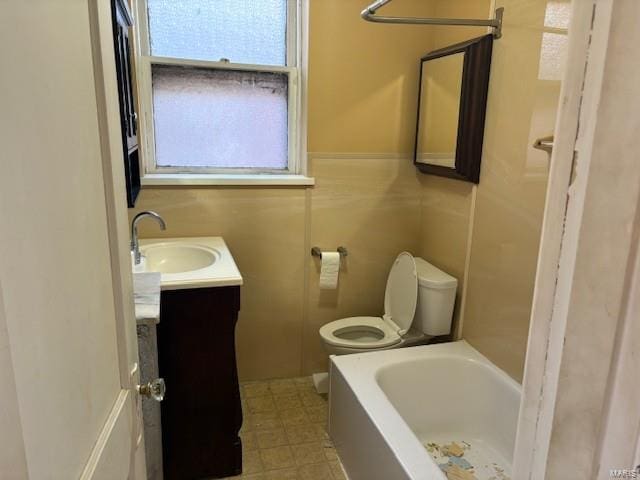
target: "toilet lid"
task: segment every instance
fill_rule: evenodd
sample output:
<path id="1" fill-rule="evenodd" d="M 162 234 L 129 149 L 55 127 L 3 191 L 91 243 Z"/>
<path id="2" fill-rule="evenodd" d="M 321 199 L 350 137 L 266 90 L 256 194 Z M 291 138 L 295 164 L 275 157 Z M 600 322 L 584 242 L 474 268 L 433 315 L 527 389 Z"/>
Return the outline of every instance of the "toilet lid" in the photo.
<path id="1" fill-rule="evenodd" d="M 400 334 L 404 334 L 411 327 L 415 313 L 417 301 L 418 283 L 415 259 L 410 253 L 402 252 L 397 257 L 389 273 L 385 294 L 385 319 L 390 320 L 398 326 Z"/>

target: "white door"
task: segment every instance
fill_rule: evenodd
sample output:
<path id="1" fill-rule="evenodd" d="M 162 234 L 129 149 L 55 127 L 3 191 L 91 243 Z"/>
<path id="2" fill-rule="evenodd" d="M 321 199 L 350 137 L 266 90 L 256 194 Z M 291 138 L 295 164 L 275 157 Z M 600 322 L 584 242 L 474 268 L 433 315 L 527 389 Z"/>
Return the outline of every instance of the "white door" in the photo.
<path id="1" fill-rule="evenodd" d="M 0 479 L 67 480 L 79 478 L 114 480 L 143 478 L 145 468 L 137 382 L 137 350 L 126 229 L 126 207 L 123 189 L 122 156 L 118 157 L 117 109 L 109 5 L 107 0 L 3 0 L 0 7 L 0 237 Z"/>

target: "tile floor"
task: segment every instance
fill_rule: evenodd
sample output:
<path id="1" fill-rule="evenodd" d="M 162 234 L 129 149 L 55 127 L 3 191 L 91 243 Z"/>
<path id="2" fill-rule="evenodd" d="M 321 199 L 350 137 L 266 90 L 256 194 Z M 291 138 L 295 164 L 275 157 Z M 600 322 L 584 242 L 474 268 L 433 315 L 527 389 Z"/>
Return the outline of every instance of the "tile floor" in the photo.
<path id="1" fill-rule="evenodd" d="M 310 377 L 247 382 L 241 384 L 241 394 L 244 419 L 241 435 L 243 443 L 243 474 L 229 479 L 255 480 L 346 480 L 334 448 L 326 432 L 326 426 L 328 407 L 326 398 L 316 393 Z"/>

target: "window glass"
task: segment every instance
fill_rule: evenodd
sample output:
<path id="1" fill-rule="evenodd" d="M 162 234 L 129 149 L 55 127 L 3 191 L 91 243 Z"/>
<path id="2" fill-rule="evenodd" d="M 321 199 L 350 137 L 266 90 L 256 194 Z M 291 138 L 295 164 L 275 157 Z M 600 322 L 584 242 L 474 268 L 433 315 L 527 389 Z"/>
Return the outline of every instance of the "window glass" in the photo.
<path id="1" fill-rule="evenodd" d="M 225 58 L 235 63 L 285 66 L 286 62 L 286 36 L 287 0 L 148 0 L 148 11 L 151 51 L 152 55 L 158 56 L 216 61 Z"/>
<path id="2" fill-rule="evenodd" d="M 162 167 L 262 168 L 267 169 L 286 169 L 288 162 L 288 76 L 284 73 L 270 73 L 250 71 L 220 70 L 161 65 L 152 65 L 153 111 L 155 133 L 156 165 Z"/>

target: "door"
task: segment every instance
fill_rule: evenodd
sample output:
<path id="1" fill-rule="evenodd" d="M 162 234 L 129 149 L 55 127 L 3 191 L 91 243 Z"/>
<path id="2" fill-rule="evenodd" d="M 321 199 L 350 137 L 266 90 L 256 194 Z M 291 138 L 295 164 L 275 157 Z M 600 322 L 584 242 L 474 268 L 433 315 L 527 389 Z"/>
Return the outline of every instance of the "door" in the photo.
<path id="1" fill-rule="evenodd" d="M 108 3 L 93 0 L 41 1 L 4 0 L 0 17 L 0 98 L 0 338 L 0 479 L 144 479 L 144 456 L 139 404 L 137 350 L 127 238 L 126 204 L 120 140 L 111 19 Z"/>

